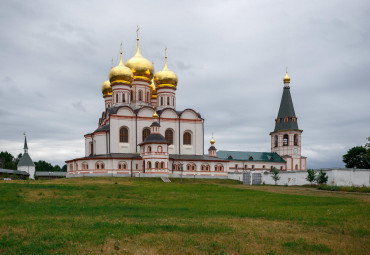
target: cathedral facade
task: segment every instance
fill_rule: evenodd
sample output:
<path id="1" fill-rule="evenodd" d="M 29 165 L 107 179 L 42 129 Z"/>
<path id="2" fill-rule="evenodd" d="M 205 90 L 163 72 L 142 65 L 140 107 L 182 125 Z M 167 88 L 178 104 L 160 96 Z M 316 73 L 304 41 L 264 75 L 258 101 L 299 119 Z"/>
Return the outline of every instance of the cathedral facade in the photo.
<path id="1" fill-rule="evenodd" d="M 204 120 L 199 113 L 192 109 L 176 110 L 176 93 L 178 82 L 178 77 L 174 72 L 168 69 L 166 55 L 164 69 L 156 73 L 152 63 L 141 55 L 139 45 L 139 38 L 137 38 L 137 50 L 135 55 L 124 63 L 122 53 L 118 65 L 111 68 L 108 78 L 101 86 L 105 107 L 100 119 L 98 128 L 91 133 L 85 135 L 85 156 L 67 161 L 67 177 L 90 176 L 177 176 L 194 175 L 218 178 L 227 177 L 228 172 L 251 171 L 260 171 L 269 170 L 275 167 L 281 171 L 306 170 L 306 158 L 301 156 L 301 136 L 302 130 L 299 130 L 290 93 L 290 79 L 287 74 L 284 80 L 284 91 L 274 131 L 270 133 L 271 137 L 271 152 L 252 152 L 216 151 L 213 136 L 208 149 L 208 154 L 205 154 L 204 133 Z"/>

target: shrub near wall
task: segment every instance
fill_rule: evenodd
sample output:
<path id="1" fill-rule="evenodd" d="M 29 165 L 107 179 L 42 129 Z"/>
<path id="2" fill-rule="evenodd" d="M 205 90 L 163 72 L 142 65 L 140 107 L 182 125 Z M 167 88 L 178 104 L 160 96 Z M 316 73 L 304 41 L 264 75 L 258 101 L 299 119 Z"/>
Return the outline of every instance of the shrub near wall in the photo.
<path id="1" fill-rule="evenodd" d="M 370 193 L 370 187 L 368 187 L 362 186 L 364 187 L 352 186 L 348 187 L 344 186 L 326 185 L 321 185 L 317 188 L 320 190 L 337 191 L 354 192 L 359 192 Z"/>

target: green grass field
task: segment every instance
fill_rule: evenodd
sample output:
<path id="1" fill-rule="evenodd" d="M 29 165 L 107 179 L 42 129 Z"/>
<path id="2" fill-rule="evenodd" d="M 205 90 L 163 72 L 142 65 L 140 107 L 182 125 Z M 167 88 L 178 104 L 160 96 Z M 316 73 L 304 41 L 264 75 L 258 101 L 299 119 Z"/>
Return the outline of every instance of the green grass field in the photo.
<path id="1" fill-rule="evenodd" d="M 159 179 L 107 178 L 78 178 L 50 180 L 0 182 L 0 254 L 369 254 L 370 246 L 370 194 L 359 194 L 335 193 L 304 188 L 290 187 L 260 186 L 247 187 L 230 180 L 185 180 L 181 182 L 178 178 L 171 183 L 164 183 Z"/>

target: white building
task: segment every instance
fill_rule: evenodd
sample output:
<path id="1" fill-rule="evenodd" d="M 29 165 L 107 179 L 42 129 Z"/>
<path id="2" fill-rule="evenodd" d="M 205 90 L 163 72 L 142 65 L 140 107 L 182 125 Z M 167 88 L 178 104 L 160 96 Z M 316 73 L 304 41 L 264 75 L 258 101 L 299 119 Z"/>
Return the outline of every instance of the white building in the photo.
<path id="1" fill-rule="evenodd" d="M 19 161 L 17 166 L 17 170 L 22 171 L 28 172 L 30 180 L 31 179 L 35 179 L 35 165 L 30 156 L 28 153 L 28 147 L 27 143 L 26 134 L 24 134 L 25 138 L 24 145 L 24 152 L 20 160 Z"/>
<path id="2" fill-rule="evenodd" d="M 122 50 L 119 64 L 111 69 L 109 73 L 109 79 L 102 84 L 102 91 L 105 102 L 105 108 L 100 119 L 98 128 L 93 132 L 85 135 L 85 156 L 71 160 L 66 161 L 68 168 L 67 177 L 82 176 L 102 176 L 106 175 L 127 176 L 146 175 L 151 176 L 160 175 L 171 176 L 194 175 L 218 178 L 227 177 L 227 172 L 244 171 L 268 169 L 275 167 L 281 170 L 302 170 L 306 169 L 306 158 L 300 156 L 301 150 L 300 137 L 302 130 L 298 129 L 297 120 L 291 99 L 288 76 L 284 78 L 284 91 L 275 129 L 271 134 L 272 144 L 272 152 L 260 153 L 220 151 L 216 153 L 215 142 L 212 137 L 208 155 L 204 155 L 204 120 L 199 113 L 192 109 L 176 110 L 176 91 L 178 83 L 177 75 L 167 67 L 167 57 L 166 55 L 164 69 L 154 74 L 153 63 L 142 56 L 139 47 L 139 41 L 137 37 L 137 50 L 135 55 L 124 63 L 122 57 Z"/>

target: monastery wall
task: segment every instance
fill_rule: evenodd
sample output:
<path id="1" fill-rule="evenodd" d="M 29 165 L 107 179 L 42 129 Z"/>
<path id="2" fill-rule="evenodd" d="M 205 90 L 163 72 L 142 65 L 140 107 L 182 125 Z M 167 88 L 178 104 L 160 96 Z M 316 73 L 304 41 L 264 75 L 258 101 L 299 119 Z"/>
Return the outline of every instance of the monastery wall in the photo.
<path id="1" fill-rule="evenodd" d="M 370 169 L 340 169 L 322 169 L 327 174 L 328 178 L 327 185 L 346 186 L 363 186 L 370 187 Z M 279 172 L 280 180 L 276 181 L 278 185 L 286 185 L 290 186 L 295 185 L 307 185 L 311 184 L 306 180 L 307 175 L 307 171 L 288 171 L 286 172 Z M 248 173 L 255 174 L 261 174 L 261 184 L 263 183 L 272 185 L 276 184 L 272 178 L 272 174 L 268 171 L 263 172 L 261 171 L 252 171 Z M 228 173 L 229 179 L 239 180 L 243 180 L 243 173 Z M 251 181 L 252 182 L 252 176 Z"/>

